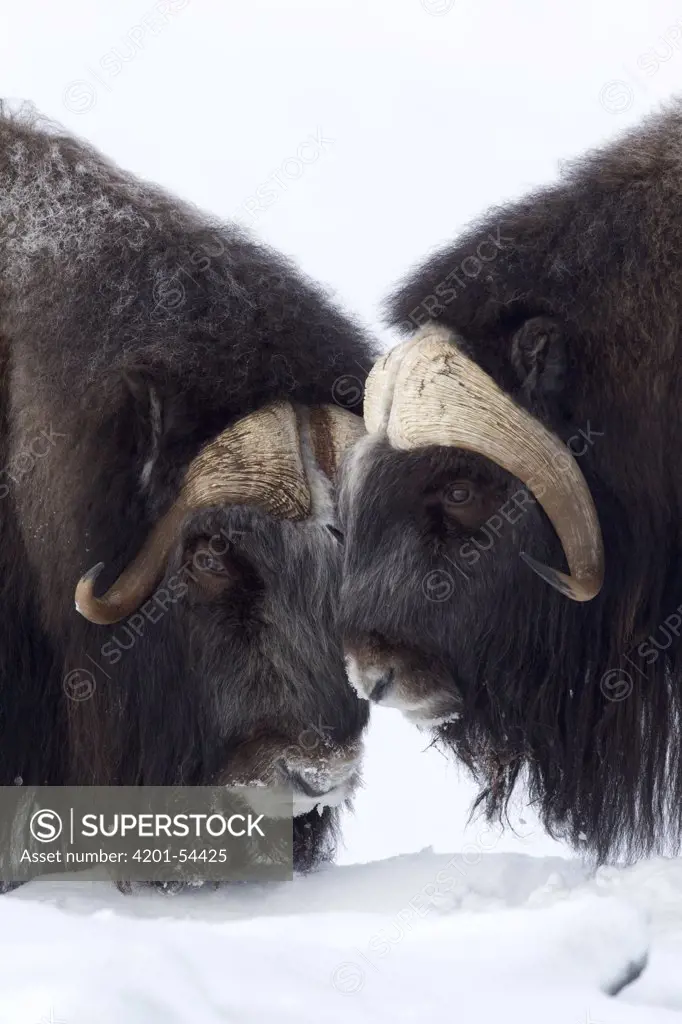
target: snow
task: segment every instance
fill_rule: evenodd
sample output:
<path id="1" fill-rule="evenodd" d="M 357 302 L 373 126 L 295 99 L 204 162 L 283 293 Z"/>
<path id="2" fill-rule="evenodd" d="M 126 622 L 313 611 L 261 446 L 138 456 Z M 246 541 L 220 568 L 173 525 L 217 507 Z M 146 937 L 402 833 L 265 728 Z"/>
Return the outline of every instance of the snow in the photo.
<path id="1" fill-rule="evenodd" d="M 423 851 L 364 864 L 334 865 L 292 882 L 192 890 L 169 896 L 146 888 L 124 896 L 105 883 L 42 880 L 17 889 L 0 900 L 0 1021 L 15 1024 L 119 1024 L 251 1022 L 423 1021 L 443 1016 L 486 1024 L 599 1024 L 679 1022 L 682 1011 L 682 859 L 654 858 L 625 869 L 606 866 L 594 872 L 576 858 L 481 851 L 495 840 L 496 832 L 479 828 L 479 844 L 454 855 Z"/>
<path id="2" fill-rule="evenodd" d="M 492 853 L 471 864 L 466 855 L 446 856 L 428 851 L 364 865 L 334 866 L 292 882 L 184 892 L 171 897 L 150 890 L 124 897 L 104 883 L 40 881 L 7 895 L 0 906 L 0 1020 L 16 1022 L 61 1021 L 70 1024 L 149 1024 L 185 1021 L 207 1024 L 225 1021 L 264 1022 L 421 1021 L 443 1017 L 489 1024 L 563 1024 L 680 1021 L 674 1010 L 682 1010 L 682 981 L 675 969 L 682 939 L 682 862 L 658 859 L 624 870 L 602 870 L 592 877 L 577 860 Z M 642 969 L 653 946 L 651 962 L 637 982 L 610 997 Z"/>
<path id="3" fill-rule="evenodd" d="M 80 0 L 24 0 L 3 5 L 0 56 L 5 96 L 26 98 L 122 164 L 220 216 L 237 219 L 290 256 L 390 342 L 380 323 L 380 300 L 412 264 L 490 206 L 554 178 L 558 164 L 628 127 L 678 89 L 682 80 L 682 16 L 675 0 L 578 0 L 562 5 L 533 0 L 129 0 L 103 5 Z M 522 803 L 506 832 L 466 820 L 474 791 L 469 781 L 394 710 L 376 713 L 368 735 L 363 788 L 344 824 L 345 846 L 335 867 L 289 884 L 189 892 L 171 898 L 152 891 L 125 897 L 104 884 L 42 880 L 0 898 L 0 1024 L 156 1024 L 225 1022 L 448 1021 L 479 1024 L 597 1024 L 682 1022 L 682 861 L 657 859 L 591 874 L 586 864 L 547 836 Z M 647 968 L 615 998 L 605 995 L 648 954 Z"/>

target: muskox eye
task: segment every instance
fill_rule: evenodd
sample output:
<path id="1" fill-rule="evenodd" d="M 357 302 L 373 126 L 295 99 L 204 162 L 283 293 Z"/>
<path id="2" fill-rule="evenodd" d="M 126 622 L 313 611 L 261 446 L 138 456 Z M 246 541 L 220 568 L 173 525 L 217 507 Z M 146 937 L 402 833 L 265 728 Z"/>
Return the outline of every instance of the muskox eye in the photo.
<path id="1" fill-rule="evenodd" d="M 206 552 L 203 558 L 203 563 L 201 566 L 201 571 L 221 575 L 226 574 L 227 568 L 224 562 L 220 559 Z"/>
<path id="2" fill-rule="evenodd" d="M 345 541 L 345 535 L 339 530 L 335 527 L 327 525 L 328 530 L 337 541 L 339 544 L 343 545 Z"/>
<path id="3" fill-rule="evenodd" d="M 192 552 L 192 559 L 193 567 L 200 573 L 218 576 L 226 576 L 231 574 L 231 565 L 228 559 L 229 546 L 221 538 L 219 547 L 215 548 L 210 544 L 198 543 Z"/>
<path id="4" fill-rule="evenodd" d="M 474 498 L 475 494 L 471 485 L 464 481 L 457 481 L 446 489 L 443 496 L 443 500 L 446 510 L 449 506 L 455 509 L 459 509 L 470 504 Z"/>
<path id="5" fill-rule="evenodd" d="M 190 568 L 189 576 L 191 581 L 190 592 L 191 600 L 201 603 L 218 601 L 230 592 L 235 585 L 244 579 L 243 566 L 237 561 L 232 545 L 219 536 L 208 539 L 202 539 L 194 544 L 188 551 L 188 560 Z"/>

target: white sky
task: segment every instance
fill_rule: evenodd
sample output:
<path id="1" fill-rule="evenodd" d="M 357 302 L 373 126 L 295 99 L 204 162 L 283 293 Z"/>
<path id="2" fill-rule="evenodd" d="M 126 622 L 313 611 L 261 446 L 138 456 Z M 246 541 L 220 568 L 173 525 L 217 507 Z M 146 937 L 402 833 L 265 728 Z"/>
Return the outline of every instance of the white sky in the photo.
<path id="1" fill-rule="evenodd" d="M 664 0 L 449 0 L 158 0 L 5 0 L 0 9 L 0 71 L 3 96 L 32 100 L 46 114 L 90 140 L 115 161 L 223 218 L 240 217 L 264 239 L 294 257 L 303 269 L 335 290 L 340 300 L 373 327 L 378 325 L 380 302 L 392 284 L 429 250 L 448 239 L 491 204 L 522 193 L 554 177 L 559 162 L 615 135 L 682 88 L 682 7 Z M 427 741 L 389 710 L 378 714 L 369 741 L 366 789 L 347 831 L 349 859 L 388 855 L 429 845 L 449 851 L 462 847 L 464 810 L 471 792 L 437 753 L 420 754 Z M 307 140 L 320 134 L 327 141 L 297 179 L 281 168 Z M 243 204 L 269 179 L 278 198 L 253 219 Z M 506 836 L 496 848 L 529 850 Z M 550 843 L 534 837 L 533 851 L 547 853 Z M 475 825 L 466 836 L 475 842 L 482 829 Z"/>

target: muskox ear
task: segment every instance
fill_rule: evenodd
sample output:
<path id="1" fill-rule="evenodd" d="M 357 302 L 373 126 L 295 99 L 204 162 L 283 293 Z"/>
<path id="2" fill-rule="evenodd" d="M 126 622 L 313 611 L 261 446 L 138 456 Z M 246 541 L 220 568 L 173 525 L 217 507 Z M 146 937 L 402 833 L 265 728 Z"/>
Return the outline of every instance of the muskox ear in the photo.
<path id="1" fill-rule="evenodd" d="M 564 388 L 567 365 L 566 340 L 560 324 L 548 316 L 538 316 L 526 321 L 513 335 L 511 349 L 511 361 L 523 390 L 530 399 L 558 395 Z"/>
<path id="2" fill-rule="evenodd" d="M 135 439 L 135 455 L 139 468 L 139 482 L 143 491 L 148 488 L 154 467 L 159 455 L 164 427 L 164 406 L 159 389 L 147 373 L 135 370 L 126 370 L 122 375 L 122 383 L 128 397 L 127 403 L 130 415 L 127 426 L 131 437 Z"/>

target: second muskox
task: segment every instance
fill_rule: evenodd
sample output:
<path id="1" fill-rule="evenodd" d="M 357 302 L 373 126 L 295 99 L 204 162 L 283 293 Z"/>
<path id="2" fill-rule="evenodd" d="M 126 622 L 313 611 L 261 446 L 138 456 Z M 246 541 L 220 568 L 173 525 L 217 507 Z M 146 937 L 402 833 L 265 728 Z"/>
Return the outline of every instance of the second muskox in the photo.
<path id="1" fill-rule="evenodd" d="M 496 210 L 410 275 L 390 300 L 390 321 L 409 335 L 369 375 L 365 419 L 372 436 L 360 442 L 345 475 L 346 565 L 343 616 L 350 671 L 359 691 L 377 703 L 400 707 L 472 768 L 481 784 L 481 801 L 490 814 L 502 813 L 517 783 L 524 782 L 547 828 L 601 859 L 619 854 L 637 855 L 682 838 L 682 618 L 682 466 L 682 202 L 682 106 L 675 104 L 622 139 L 573 163 L 555 185 Z"/>

